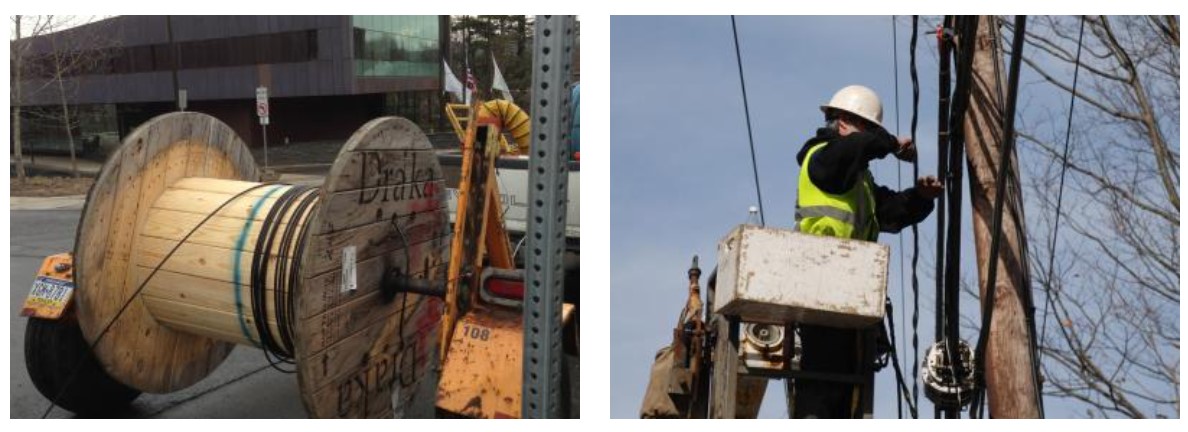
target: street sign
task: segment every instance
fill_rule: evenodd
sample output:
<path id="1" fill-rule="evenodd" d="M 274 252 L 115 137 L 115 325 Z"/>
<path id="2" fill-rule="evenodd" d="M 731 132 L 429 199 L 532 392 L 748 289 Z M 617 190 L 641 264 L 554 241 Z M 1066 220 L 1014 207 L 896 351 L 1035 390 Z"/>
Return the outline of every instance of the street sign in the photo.
<path id="1" fill-rule="evenodd" d="M 269 111 L 268 92 L 266 87 L 258 87 L 256 90 L 256 110 L 262 126 L 268 124 Z"/>
<path id="2" fill-rule="evenodd" d="M 178 89 L 178 105 L 179 111 L 185 111 L 187 107 L 187 90 L 183 89 Z"/>
<path id="3" fill-rule="evenodd" d="M 267 87 L 262 86 L 256 88 L 256 110 L 258 115 L 262 130 L 264 157 L 264 164 L 266 173 L 269 167 L 267 133 L 267 126 L 269 123 L 269 113 L 268 92 Z"/>

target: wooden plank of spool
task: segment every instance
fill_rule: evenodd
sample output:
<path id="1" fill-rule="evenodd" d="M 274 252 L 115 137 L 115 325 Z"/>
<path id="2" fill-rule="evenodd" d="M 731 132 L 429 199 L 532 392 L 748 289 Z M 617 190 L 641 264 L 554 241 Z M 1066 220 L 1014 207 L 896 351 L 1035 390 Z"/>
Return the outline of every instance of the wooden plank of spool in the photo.
<path id="1" fill-rule="evenodd" d="M 303 400 L 311 417 L 393 417 L 393 403 L 403 407 L 415 401 L 433 403 L 434 393 L 416 394 L 433 365 L 437 330 L 441 306 L 437 299 L 401 293 L 391 302 L 384 302 L 379 287 L 383 273 L 393 267 L 428 278 L 443 278 L 447 231 L 441 215 L 422 216 L 418 213 L 445 213 L 445 190 L 438 165 L 426 136 L 412 123 L 399 117 L 375 119 L 358 130 L 344 145 L 322 189 L 322 206 L 308 223 L 312 223 L 302 270 L 303 288 L 297 292 L 298 313 L 296 353 Z M 355 268 L 355 290 L 344 289 L 343 266 Z M 344 250 L 353 247 L 356 252 L 355 261 L 343 263 Z"/>
<path id="2" fill-rule="evenodd" d="M 111 327 L 95 349 L 95 354 L 111 376 L 124 384 L 146 392 L 163 393 L 187 387 L 204 377 L 226 357 L 233 345 L 163 326 L 152 317 L 142 301 L 133 299 L 118 320 L 114 319 L 136 290 L 137 272 L 133 263 L 136 255 L 134 237 L 156 199 L 165 189 L 187 175 L 253 181 L 259 180 L 259 172 L 243 143 L 228 126 L 200 112 L 167 113 L 150 120 L 132 132 L 104 166 L 88 195 L 75 241 L 77 315 L 85 338 L 92 344 L 110 322 Z"/>

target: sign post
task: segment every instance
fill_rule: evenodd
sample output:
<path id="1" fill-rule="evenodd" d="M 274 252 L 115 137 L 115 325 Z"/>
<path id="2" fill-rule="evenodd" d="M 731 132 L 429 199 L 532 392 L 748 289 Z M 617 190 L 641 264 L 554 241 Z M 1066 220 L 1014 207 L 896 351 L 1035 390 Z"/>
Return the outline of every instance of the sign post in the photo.
<path id="1" fill-rule="evenodd" d="M 269 168 L 267 134 L 267 126 L 269 123 L 269 111 L 268 92 L 267 87 L 260 86 L 256 90 L 256 110 L 262 129 L 263 135 L 264 157 L 264 166 L 266 173 Z"/>

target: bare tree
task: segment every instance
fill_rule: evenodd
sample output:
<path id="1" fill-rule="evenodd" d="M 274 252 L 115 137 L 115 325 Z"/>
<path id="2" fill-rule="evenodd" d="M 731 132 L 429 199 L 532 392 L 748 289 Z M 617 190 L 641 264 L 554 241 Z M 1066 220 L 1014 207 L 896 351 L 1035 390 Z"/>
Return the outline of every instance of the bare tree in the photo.
<path id="1" fill-rule="evenodd" d="M 1179 417 L 1179 36 L 1179 17 L 1085 17 L 1085 29 L 1071 130 L 1072 150 L 1064 157 L 1065 131 L 1077 53 L 1080 21 L 1077 17 L 1039 17 L 1029 26 L 1024 60 L 1033 81 L 1020 91 L 1035 94 L 1056 90 L 1064 99 L 1063 108 L 1054 111 L 1052 103 L 1020 103 L 1019 155 L 1030 190 L 1028 206 L 1031 263 L 1037 286 L 1037 322 L 1046 395 L 1082 403 L 1088 417 Z M 1068 167 L 1058 225 L 1055 220 L 1061 168 Z"/>
<path id="2" fill-rule="evenodd" d="M 12 65 L 12 77 L 10 99 L 12 122 L 12 142 L 18 183 L 25 181 L 26 173 L 23 157 L 23 148 L 21 123 L 22 102 L 21 69 L 24 64 L 23 59 L 28 49 L 28 42 L 26 38 L 36 37 L 48 33 L 53 16 L 37 16 L 27 17 L 19 15 L 10 17 L 14 27 L 13 40 L 10 45 Z"/>
<path id="3" fill-rule="evenodd" d="M 83 75 L 102 72 L 112 53 L 106 46 L 109 39 L 101 25 L 93 22 L 96 17 L 60 16 L 34 16 L 14 19 L 19 20 L 32 19 L 36 23 L 34 32 L 14 43 L 14 50 L 20 52 L 19 57 L 14 55 L 14 96 L 18 101 L 12 105 L 19 107 L 30 99 L 48 100 L 51 96 L 57 106 L 57 110 L 24 110 L 29 116 L 58 123 L 66 136 L 74 177 L 79 176 L 75 138 L 75 131 L 79 128 L 78 114 L 74 112 L 76 95 Z M 20 125 L 22 109 L 14 110 L 14 125 Z M 19 138 L 20 126 L 14 126 L 14 132 Z M 36 49 L 30 50 L 33 43 L 39 43 Z M 23 146 L 17 141 L 17 152 Z M 21 76 L 25 72 L 30 72 L 29 76 Z"/>

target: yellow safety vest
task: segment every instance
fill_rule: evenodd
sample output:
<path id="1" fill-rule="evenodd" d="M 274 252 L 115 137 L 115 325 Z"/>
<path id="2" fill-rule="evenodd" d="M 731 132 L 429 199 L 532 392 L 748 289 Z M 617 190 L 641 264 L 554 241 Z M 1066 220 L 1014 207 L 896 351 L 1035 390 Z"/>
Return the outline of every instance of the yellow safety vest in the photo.
<path id="1" fill-rule="evenodd" d="M 862 181 L 857 182 L 851 189 L 841 194 L 831 194 L 821 190 L 811 181 L 808 169 L 813 154 L 828 142 L 822 142 L 811 147 L 805 157 L 799 175 L 798 199 L 795 217 L 796 225 L 800 232 L 816 235 L 872 241 L 876 240 L 879 232 L 878 223 L 876 216 L 872 177 L 869 170 L 864 171 Z"/>

